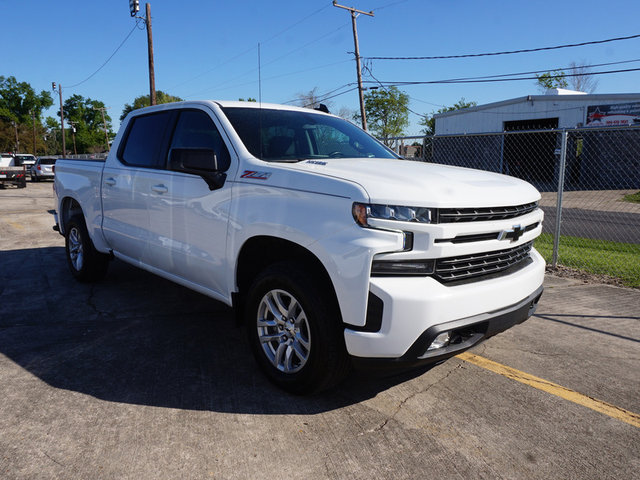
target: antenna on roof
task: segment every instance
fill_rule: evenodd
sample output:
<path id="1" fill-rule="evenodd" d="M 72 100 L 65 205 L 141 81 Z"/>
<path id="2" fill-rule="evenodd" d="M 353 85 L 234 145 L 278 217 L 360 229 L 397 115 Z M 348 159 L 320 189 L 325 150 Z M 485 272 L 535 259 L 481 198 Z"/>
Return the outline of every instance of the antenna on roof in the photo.
<path id="1" fill-rule="evenodd" d="M 259 42 L 258 45 L 258 64 L 259 86 L 259 126 L 257 134 L 258 134 L 258 140 L 260 152 L 260 159 L 264 158 L 263 157 L 262 134 L 262 100 L 261 77 L 261 47 Z"/>

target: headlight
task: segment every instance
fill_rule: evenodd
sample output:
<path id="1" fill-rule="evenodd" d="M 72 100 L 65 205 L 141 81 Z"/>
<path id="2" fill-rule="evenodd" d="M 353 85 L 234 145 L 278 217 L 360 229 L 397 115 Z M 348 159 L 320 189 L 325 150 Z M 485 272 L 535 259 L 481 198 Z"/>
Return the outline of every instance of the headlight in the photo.
<path id="1" fill-rule="evenodd" d="M 431 208 L 387 205 L 354 203 L 352 209 L 352 213 L 356 223 L 363 227 L 369 227 L 368 218 L 408 222 L 431 223 L 433 217 Z"/>

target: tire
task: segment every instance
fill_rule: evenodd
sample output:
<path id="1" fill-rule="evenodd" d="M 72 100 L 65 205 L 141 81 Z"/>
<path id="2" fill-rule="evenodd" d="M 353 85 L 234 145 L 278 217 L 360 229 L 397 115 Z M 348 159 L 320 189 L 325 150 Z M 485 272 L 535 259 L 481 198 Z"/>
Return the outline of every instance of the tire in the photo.
<path id="1" fill-rule="evenodd" d="M 264 270 L 255 280 L 248 294 L 245 312 L 245 323 L 248 340 L 258 364 L 270 380 L 282 389 L 295 394 L 310 394 L 331 388 L 344 379 L 350 368 L 350 360 L 345 347 L 342 323 L 336 301 L 318 281 L 295 264 L 287 262 L 273 265 Z"/>
<path id="2" fill-rule="evenodd" d="M 32 181 L 37 182 L 39 182 L 39 179 L 37 175 L 33 176 L 32 177 Z"/>
<path id="3" fill-rule="evenodd" d="M 65 246 L 67 262 L 72 275 L 79 281 L 84 282 L 95 282 L 103 279 L 107 272 L 110 257 L 97 251 L 94 246 L 88 233 L 84 219 L 81 215 L 73 215 L 65 225 Z"/>

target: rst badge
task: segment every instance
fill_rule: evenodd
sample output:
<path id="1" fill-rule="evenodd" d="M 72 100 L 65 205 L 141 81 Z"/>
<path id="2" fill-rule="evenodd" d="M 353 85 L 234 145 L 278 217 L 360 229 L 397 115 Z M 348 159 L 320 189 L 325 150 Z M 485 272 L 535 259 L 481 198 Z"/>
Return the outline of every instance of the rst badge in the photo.
<path id="1" fill-rule="evenodd" d="M 240 178 L 252 179 L 261 180 L 266 180 L 271 176 L 271 172 L 261 172 L 249 170 L 245 170 L 242 174 Z"/>

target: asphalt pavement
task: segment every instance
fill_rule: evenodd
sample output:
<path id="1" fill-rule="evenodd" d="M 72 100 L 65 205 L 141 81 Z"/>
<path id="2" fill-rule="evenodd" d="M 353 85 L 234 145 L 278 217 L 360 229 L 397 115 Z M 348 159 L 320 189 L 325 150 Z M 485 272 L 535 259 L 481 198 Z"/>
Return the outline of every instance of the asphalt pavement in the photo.
<path id="1" fill-rule="evenodd" d="M 51 182 L 0 190 L 0 478 L 5 479 L 327 479 L 418 479 L 640 479 L 640 291 L 549 276 L 536 316 L 471 350 L 472 355 L 453 358 L 436 367 L 385 378 L 354 373 L 336 390 L 310 397 L 289 396 L 271 385 L 259 372 L 228 307 L 121 262 L 113 262 L 106 280 L 93 286 L 75 283 L 65 265 L 63 238 L 53 231 Z"/>

